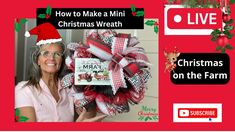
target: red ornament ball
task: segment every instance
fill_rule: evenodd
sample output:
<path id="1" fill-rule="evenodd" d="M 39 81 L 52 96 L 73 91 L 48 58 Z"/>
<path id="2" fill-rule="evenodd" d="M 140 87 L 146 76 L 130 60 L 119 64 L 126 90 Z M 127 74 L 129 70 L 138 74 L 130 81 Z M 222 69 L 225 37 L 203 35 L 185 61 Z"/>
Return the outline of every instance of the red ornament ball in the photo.
<path id="1" fill-rule="evenodd" d="M 231 16 L 227 14 L 224 14 L 223 17 L 223 22 L 228 22 L 231 18 Z"/>
<path id="2" fill-rule="evenodd" d="M 220 36 L 217 38 L 217 42 L 218 46 L 222 46 L 223 48 L 227 43 L 228 45 L 228 38 L 225 36 Z"/>

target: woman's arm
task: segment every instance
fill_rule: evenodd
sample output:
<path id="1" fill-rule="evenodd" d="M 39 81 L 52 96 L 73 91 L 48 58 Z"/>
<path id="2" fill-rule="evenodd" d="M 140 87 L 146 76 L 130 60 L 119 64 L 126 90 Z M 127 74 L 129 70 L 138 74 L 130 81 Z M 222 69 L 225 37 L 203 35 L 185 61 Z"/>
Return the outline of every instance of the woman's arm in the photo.
<path id="1" fill-rule="evenodd" d="M 83 108 L 82 112 L 79 112 L 79 110 L 75 110 L 78 112 L 79 116 L 77 120 L 75 121 L 78 122 L 98 122 L 102 121 L 106 116 L 107 118 L 107 115 L 102 115 L 96 116 L 96 111 L 95 110 L 93 111 L 87 112 L 87 111 L 83 106 Z"/>
<path id="2" fill-rule="evenodd" d="M 25 122 L 36 122 L 36 116 L 35 111 L 33 107 L 23 107 L 19 108 L 20 112 L 20 116 L 24 116 L 28 118 L 29 119 Z"/>

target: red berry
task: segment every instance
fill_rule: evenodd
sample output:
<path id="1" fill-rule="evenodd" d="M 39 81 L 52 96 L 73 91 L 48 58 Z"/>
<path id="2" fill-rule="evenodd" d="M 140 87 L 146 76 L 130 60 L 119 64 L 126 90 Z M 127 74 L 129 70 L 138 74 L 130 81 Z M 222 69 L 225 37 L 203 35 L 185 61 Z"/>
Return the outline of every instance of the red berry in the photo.
<path id="1" fill-rule="evenodd" d="M 227 14 L 224 14 L 223 17 L 223 22 L 228 22 L 231 18 L 231 16 Z"/>
<path id="2" fill-rule="evenodd" d="M 19 23 L 20 21 L 20 19 L 18 18 L 16 18 L 16 22 Z"/>
<path id="3" fill-rule="evenodd" d="M 46 19 L 50 18 L 50 15 L 46 14 Z"/>
<path id="4" fill-rule="evenodd" d="M 217 38 L 217 42 L 218 46 L 222 46 L 223 48 L 227 43 L 228 45 L 228 38 L 225 36 L 220 36 Z"/>
<path id="5" fill-rule="evenodd" d="M 132 12 L 132 15 L 135 16 L 136 16 L 136 12 Z"/>
<path id="6" fill-rule="evenodd" d="M 15 119 L 17 122 L 19 120 L 19 116 L 16 116 Z"/>
<path id="7" fill-rule="evenodd" d="M 160 24 L 157 22 L 155 22 L 154 25 L 157 26 Z"/>

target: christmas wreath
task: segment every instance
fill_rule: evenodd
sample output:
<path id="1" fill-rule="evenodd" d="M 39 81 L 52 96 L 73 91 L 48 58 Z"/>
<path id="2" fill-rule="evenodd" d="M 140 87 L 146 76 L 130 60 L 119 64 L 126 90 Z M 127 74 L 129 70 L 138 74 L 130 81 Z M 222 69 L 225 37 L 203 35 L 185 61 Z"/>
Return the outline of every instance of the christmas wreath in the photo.
<path id="1" fill-rule="evenodd" d="M 96 110 L 110 116 L 130 111 L 129 104 L 138 104 L 144 97 L 144 93 L 146 89 L 147 82 L 151 76 L 150 73 L 150 63 L 147 57 L 143 48 L 135 46 L 139 43 L 136 37 L 132 37 L 128 34 L 118 33 L 113 30 L 89 30 L 86 34 L 86 44 L 78 43 L 70 43 L 67 47 L 69 51 L 69 54 L 66 59 L 66 64 L 70 72 L 62 78 L 62 86 L 65 88 L 72 88 L 73 92 L 71 94 L 73 97 L 75 102 L 74 102 L 77 107 L 84 107 L 88 109 L 92 108 L 92 109 L 96 108 Z M 101 62 L 107 63 L 107 69 L 94 73 L 88 72 L 81 74 L 76 74 L 76 68 L 80 67 L 76 63 L 77 60 L 81 60 L 87 58 L 93 59 L 97 59 Z M 77 85 L 76 81 L 81 81 L 86 82 L 91 82 L 95 80 L 109 80 L 110 85 L 81 85 Z"/>

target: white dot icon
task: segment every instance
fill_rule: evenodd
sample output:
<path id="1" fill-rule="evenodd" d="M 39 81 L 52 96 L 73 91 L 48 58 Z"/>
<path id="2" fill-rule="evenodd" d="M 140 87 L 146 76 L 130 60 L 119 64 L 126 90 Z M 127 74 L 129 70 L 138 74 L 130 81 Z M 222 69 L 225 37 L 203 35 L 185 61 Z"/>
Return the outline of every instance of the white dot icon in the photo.
<path id="1" fill-rule="evenodd" d="M 181 22 L 182 18 L 180 15 L 175 15 L 174 17 L 174 21 L 177 23 Z"/>

